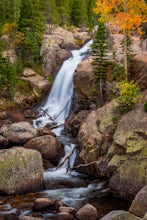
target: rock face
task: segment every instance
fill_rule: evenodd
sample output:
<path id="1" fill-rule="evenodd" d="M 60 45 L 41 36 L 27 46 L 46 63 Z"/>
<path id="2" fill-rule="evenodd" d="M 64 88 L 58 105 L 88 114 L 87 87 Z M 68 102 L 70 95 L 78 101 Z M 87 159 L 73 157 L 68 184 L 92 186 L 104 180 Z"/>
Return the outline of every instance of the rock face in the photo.
<path id="1" fill-rule="evenodd" d="M 139 217 L 143 217 L 147 211 L 147 185 L 142 189 L 140 190 L 133 201 L 129 210 L 129 212 L 130 212 L 135 215 Z"/>
<path id="2" fill-rule="evenodd" d="M 0 191 L 9 194 L 23 193 L 25 192 L 39 190 L 43 188 L 43 170 L 42 159 L 40 153 L 34 150 L 28 150 L 22 147 L 15 147 L 10 149 L 4 150 L 0 150 L 0 177 L 1 175 L 0 182 Z"/>
<path id="3" fill-rule="evenodd" d="M 48 80 L 43 77 L 39 75 L 31 69 L 29 68 L 25 68 L 23 72 L 23 76 L 20 78 L 22 79 L 29 82 L 34 88 L 35 86 L 38 87 L 39 90 L 44 93 L 48 91 L 49 91 L 49 90 L 51 86 Z"/>
<path id="4" fill-rule="evenodd" d="M 146 89 L 147 87 L 147 53 L 140 53 L 133 57 L 132 64 L 130 69 L 131 73 L 131 77 L 136 80 L 137 80 L 139 85 L 141 89 Z"/>
<path id="5" fill-rule="evenodd" d="M 25 143 L 32 138 L 34 138 L 37 134 L 37 130 L 33 128 L 33 127 L 30 123 L 26 122 L 17 122 L 19 123 L 14 123 L 10 125 L 6 126 L 4 125 L 1 129 L 1 131 L 4 137 L 6 138 L 11 142 L 17 144 L 23 144 Z"/>
<path id="6" fill-rule="evenodd" d="M 45 135 L 43 136 L 37 137 L 30 140 L 24 145 L 25 148 L 30 149 L 34 149 L 40 152 L 43 158 L 51 161 L 53 164 L 57 164 L 57 163 L 64 155 L 64 149 L 62 145 L 58 142 L 54 136 L 50 135 Z"/>
<path id="7" fill-rule="evenodd" d="M 133 215 L 128 212 L 120 210 L 117 211 L 112 211 L 106 215 L 102 218 L 99 220 L 140 220 L 142 219 Z"/>
<path id="8" fill-rule="evenodd" d="M 77 114 L 71 114 L 67 119 L 65 123 L 65 131 L 66 131 L 72 134 L 73 137 L 76 137 L 79 131 L 81 125 L 83 121 L 86 117 L 86 116 L 88 113 L 88 111 L 84 110 L 82 111 Z"/>
<path id="9" fill-rule="evenodd" d="M 132 198 L 136 195 L 139 190 L 147 184 L 147 159 L 146 161 L 147 155 L 147 114 L 143 109 L 143 105 L 123 116 L 118 125 L 115 133 L 113 138 L 114 142 L 111 148 L 111 154 L 109 151 L 108 156 L 113 155 L 108 165 L 109 170 L 113 169 L 113 174 L 110 180 L 110 187 L 115 191 L 119 192 L 119 194 L 123 196 Z"/>
<path id="10" fill-rule="evenodd" d="M 122 33 L 116 33 L 114 34 L 110 33 L 109 35 L 108 42 L 109 48 L 111 51 L 115 51 L 116 55 L 115 59 L 119 62 L 122 63 L 123 63 L 124 55 L 122 44 L 122 43 L 124 36 Z M 141 39 L 142 38 L 138 37 L 132 36 L 131 39 L 132 43 L 130 47 L 130 53 L 133 55 L 140 54 L 142 52 Z M 113 55 L 110 51 L 108 54 L 108 55 L 110 59 L 113 59 Z"/>
<path id="11" fill-rule="evenodd" d="M 80 171 L 94 176 L 105 176 L 110 178 L 110 187 L 115 193 L 120 195 L 124 197 L 132 199 L 136 195 L 139 190 L 147 184 L 147 159 L 147 114 L 143 109 L 143 105 L 140 105 L 133 110 L 129 112 L 123 116 L 119 115 L 116 109 L 117 104 L 114 100 L 101 108 L 88 114 L 82 125 L 78 134 L 78 140 L 79 148 L 81 149 L 78 160 L 77 164 L 85 163 L 85 166 L 78 167 Z M 116 122 L 115 120 L 120 121 Z"/>
<path id="12" fill-rule="evenodd" d="M 72 33 L 73 32 L 64 29 L 60 27 L 53 27 L 49 33 L 48 27 L 44 36 L 44 37 L 41 49 L 41 54 L 43 62 L 43 71 L 45 76 L 51 76 L 55 77 L 56 73 L 60 66 L 62 62 L 71 56 L 71 54 L 69 51 L 69 50 L 74 49 L 78 47 L 77 43 L 80 41 L 82 46 L 86 41 L 90 39 L 90 37 L 88 33 L 86 32 L 80 32 L 76 31 Z"/>
<path id="13" fill-rule="evenodd" d="M 104 161 L 103 160 L 106 153 L 112 142 L 112 137 L 111 137 L 114 132 L 115 126 L 114 122 L 112 120 L 114 114 L 115 116 L 115 107 L 116 103 L 117 102 L 113 101 L 101 108 L 97 111 L 93 111 L 90 113 L 88 115 L 81 126 L 80 130 L 78 134 L 78 143 L 81 149 L 81 151 L 79 155 L 79 164 L 81 160 L 82 161 L 86 164 L 92 163 L 94 164 L 87 167 L 81 168 L 80 167 L 80 171 L 85 172 L 90 175 L 99 176 L 105 176 L 107 172 Z"/>
<path id="14" fill-rule="evenodd" d="M 90 57 L 85 59 L 78 65 L 78 66 L 74 74 L 74 79 L 73 77 L 74 83 L 74 89 L 75 93 L 74 102 L 74 111 L 77 112 L 84 110 L 90 109 L 90 106 L 96 102 L 96 96 L 94 95 L 97 89 L 95 83 L 95 77 L 92 70 L 92 64 L 91 66 L 92 58 Z"/>

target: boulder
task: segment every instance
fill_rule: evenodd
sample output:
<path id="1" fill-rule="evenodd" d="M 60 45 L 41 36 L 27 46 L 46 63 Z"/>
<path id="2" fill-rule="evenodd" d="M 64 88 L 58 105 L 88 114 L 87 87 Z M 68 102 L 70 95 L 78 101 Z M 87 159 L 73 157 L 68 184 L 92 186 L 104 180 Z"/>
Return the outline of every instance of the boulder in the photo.
<path id="1" fill-rule="evenodd" d="M 140 220 L 142 219 L 133 215 L 128 212 L 122 210 L 118 210 L 116 211 L 112 211 L 110 212 L 106 215 L 99 220 Z"/>
<path id="2" fill-rule="evenodd" d="M 78 112 L 82 110 L 85 110 L 90 109 L 91 106 L 96 102 L 97 98 L 96 94 L 97 88 L 96 84 L 95 83 L 95 77 L 93 72 L 91 63 L 92 61 L 92 57 L 87 57 L 89 58 L 84 59 L 78 66 L 74 74 L 73 81 L 74 79 L 74 89 L 75 93 L 74 102 L 74 112 Z"/>
<path id="3" fill-rule="evenodd" d="M 61 48 L 61 44 L 62 45 L 64 41 L 64 37 L 62 40 L 62 36 L 52 33 L 52 35 L 45 35 L 43 41 L 42 40 L 41 53 L 43 65 L 43 72 L 45 76 L 51 76 L 55 77 L 56 75 L 56 73 L 60 66 L 62 62 L 71 56 L 71 54 L 70 52 L 66 50 Z"/>
<path id="4" fill-rule="evenodd" d="M 0 136 L 0 148 L 7 146 L 9 143 L 8 139 L 4 137 L 1 135 Z"/>
<path id="5" fill-rule="evenodd" d="M 32 87 L 37 87 L 40 91 L 44 93 L 48 91 L 50 91 L 48 90 L 52 87 L 51 86 L 48 80 L 43 77 L 39 75 L 31 69 L 29 68 L 25 68 L 23 71 L 23 76 L 20 78 L 22 79 L 29 82 Z"/>
<path id="6" fill-rule="evenodd" d="M 88 113 L 88 111 L 84 110 L 82 112 L 81 110 L 78 114 L 74 114 L 74 113 L 69 116 L 66 120 L 65 125 L 65 131 L 66 131 L 72 134 L 73 137 L 76 137 L 79 131 L 81 125 L 83 121 L 86 117 Z"/>
<path id="7" fill-rule="evenodd" d="M 59 213 L 58 214 L 58 220 L 74 220 L 74 216 L 72 214 L 65 212 L 61 212 Z"/>
<path id="8" fill-rule="evenodd" d="M 59 212 L 64 212 L 72 214 L 75 214 L 77 210 L 76 209 L 72 207 L 60 206 L 59 208 Z"/>
<path id="9" fill-rule="evenodd" d="M 43 218 L 40 218 L 28 216 L 23 216 L 25 217 L 20 217 L 19 220 L 43 220 Z"/>
<path id="10" fill-rule="evenodd" d="M 0 191 L 3 192 L 7 194 L 12 194 L 29 192 L 37 190 L 41 190 L 43 187 L 43 168 L 42 159 L 40 153 L 34 150 L 28 150 L 22 147 L 15 147 L 13 148 L 4 150 L 0 150 L 0 177 L 1 175 L 0 182 Z"/>
<path id="11" fill-rule="evenodd" d="M 133 201 L 129 210 L 129 212 L 139 217 L 143 217 L 147 211 L 147 185 L 142 189 L 141 189 L 135 197 Z"/>
<path id="12" fill-rule="evenodd" d="M 64 150 L 63 146 L 59 143 L 55 137 L 51 135 L 43 135 L 45 136 L 41 136 L 33 138 L 27 142 L 24 146 L 25 148 L 30 149 L 34 149 L 40 152 L 43 158 L 46 159 L 50 160 L 52 163 L 57 164 L 60 159 L 64 156 Z"/>
<path id="13" fill-rule="evenodd" d="M 76 216 L 77 219 L 84 220 L 96 220 L 97 218 L 97 210 L 94 206 L 90 204 L 87 204 L 85 205 L 77 211 Z"/>
<path id="14" fill-rule="evenodd" d="M 147 87 L 147 53 L 142 53 L 135 55 L 133 58 L 131 64 L 132 62 L 130 70 L 131 74 L 131 79 L 135 79 L 138 83 L 140 88 L 142 89 L 146 89 Z"/>
<path id="15" fill-rule="evenodd" d="M 19 123 L 14 123 L 10 125 L 6 126 L 2 126 L 1 131 L 4 137 L 8 139 L 11 142 L 17 144 L 23 144 L 25 143 L 32 138 L 34 138 L 37 134 L 37 130 L 34 128 L 33 127 L 30 123 L 26 122 L 17 122 Z"/>
<path id="16" fill-rule="evenodd" d="M 80 128 L 80 130 L 78 134 L 78 143 L 81 150 L 79 155 L 78 164 L 80 164 L 81 160 L 86 164 L 93 163 L 93 165 L 88 165 L 87 167 L 85 166 L 80 168 L 80 171 L 85 173 L 85 172 L 90 175 L 99 176 L 104 176 L 107 174 L 107 170 L 106 163 L 104 158 L 110 146 L 111 146 L 113 134 L 115 130 L 115 124 L 112 119 L 116 115 L 115 111 L 116 101 L 114 100 L 104 106 L 96 111 L 91 111 L 83 122 Z"/>
<path id="17" fill-rule="evenodd" d="M 6 111 L 4 112 L 3 113 L 3 119 L 10 119 L 8 120 L 12 123 L 18 122 L 25 121 L 25 118 L 23 113 L 19 111 Z"/>
<path id="18" fill-rule="evenodd" d="M 49 207 L 53 206 L 54 204 L 54 202 L 48 198 L 37 198 L 34 203 L 33 209 L 36 211 L 38 211 L 46 209 Z"/>
<path id="19" fill-rule="evenodd" d="M 110 186 L 114 191 L 122 196 L 132 199 L 138 192 L 140 190 L 147 184 L 147 159 L 146 161 L 147 155 L 147 114 L 143 109 L 142 105 L 129 112 L 123 116 L 118 124 L 116 131 L 113 137 L 114 142 L 109 151 L 107 155 L 110 159 L 108 166 L 110 173 L 113 173 L 110 179 Z"/>

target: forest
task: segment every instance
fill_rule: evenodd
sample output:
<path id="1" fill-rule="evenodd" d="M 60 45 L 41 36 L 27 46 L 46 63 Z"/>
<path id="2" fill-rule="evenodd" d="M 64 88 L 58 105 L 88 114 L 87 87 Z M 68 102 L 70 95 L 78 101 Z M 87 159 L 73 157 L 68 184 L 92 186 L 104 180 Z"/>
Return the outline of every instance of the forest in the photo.
<path id="1" fill-rule="evenodd" d="M 0 2 L 0 36 L 2 36 L 0 43 L 0 60 L 1 78 L 0 85 L 3 95 L 5 90 L 8 97 L 12 97 L 15 89 L 21 82 L 18 77 L 21 73 L 23 67 L 30 67 L 37 68 L 41 73 L 40 47 L 42 39 L 45 29 L 45 24 L 48 24 L 50 30 L 52 27 L 52 25 L 58 25 L 67 28 L 71 29 L 75 26 L 82 28 L 92 27 L 95 22 L 95 17 L 92 10 L 94 6 L 95 2 L 94 0 L 67 0 L 29 0 L 25 1 L 17 0 L 8 1 L 10 0 L 5 0 Z M 7 59 L 2 56 L 2 52 L 9 50 L 13 48 L 17 54 L 17 61 L 14 65 L 10 63 L 8 59 Z"/>

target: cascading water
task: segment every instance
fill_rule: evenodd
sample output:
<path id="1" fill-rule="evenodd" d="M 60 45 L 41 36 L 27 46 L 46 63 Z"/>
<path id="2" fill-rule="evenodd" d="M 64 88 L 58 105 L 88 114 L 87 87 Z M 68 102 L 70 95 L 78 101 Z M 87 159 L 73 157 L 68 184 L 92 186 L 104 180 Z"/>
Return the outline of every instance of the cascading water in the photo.
<path id="1" fill-rule="evenodd" d="M 87 55 L 90 49 L 90 45 L 92 44 L 92 40 L 89 41 L 89 42 L 84 45 L 81 49 L 71 51 L 72 55 L 72 57 L 71 57 L 63 63 L 57 75 L 53 85 L 49 96 L 45 104 L 40 110 L 40 115 L 33 123 L 35 128 L 43 126 L 51 122 L 49 118 L 49 115 L 52 120 L 58 124 L 63 124 L 69 113 L 71 107 L 73 94 L 73 75 L 75 70 L 78 65 Z"/>

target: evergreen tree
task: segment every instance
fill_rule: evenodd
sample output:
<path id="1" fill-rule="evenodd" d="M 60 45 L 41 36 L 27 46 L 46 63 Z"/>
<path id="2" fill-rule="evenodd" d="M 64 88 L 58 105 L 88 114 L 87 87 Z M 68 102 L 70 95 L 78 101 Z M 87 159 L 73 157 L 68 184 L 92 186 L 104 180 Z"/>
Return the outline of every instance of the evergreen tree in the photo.
<path id="1" fill-rule="evenodd" d="M 107 69 L 107 62 L 105 58 L 106 58 L 107 44 L 107 34 L 106 29 L 104 23 L 99 21 L 98 26 L 98 30 L 95 35 L 94 41 L 92 46 L 93 62 L 92 64 L 93 66 L 94 73 L 96 77 L 96 82 L 98 85 L 100 93 L 101 99 L 102 102 L 104 98 L 104 86 L 106 77 Z"/>
<path id="2" fill-rule="evenodd" d="M 97 23 L 97 16 L 93 13 L 93 9 L 95 6 L 95 0 L 87 0 L 87 9 L 88 21 L 88 25 L 90 28 L 91 30 Z"/>
<path id="3" fill-rule="evenodd" d="M 0 2 L 0 11 L 1 11 L 0 15 L 0 19 L 2 24 L 9 23 L 14 23 L 14 22 L 16 23 L 18 19 L 19 14 L 20 0 L 4 0 Z"/>
<path id="4" fill-rule="evenodd" d="M 56 0 L 56 4 L 58 13 L 59 13 L 59 17 L 60 23 L 58 24 L 62 25 L 60 26 L 67 25 L 71 24 L 71 16 L 70 18 L 71 14 L 71 0 Z"/>
<path id="5" fill-rule="evenodd" d="M 0 95 L 4 95 L 8 98 L 12 98 L 14 94 L 16 86 L 18 81 L 18 77 L 17 70 L 14 64 L 11 63 L 8 57 L 3 57 L 2 54 L 2 42 L 0 42 Z"/>
<path id="6" fill-rule="evenodd" d="M 55 0 L 45 0 L 44 3 L 44 13 L 46 22 L 48 25 L 48 31 L 49 33 L 51 29 L 53 24 L 56 25 L 60 24 L 59 23 L 59 13 L 58 13 L 56 4 Z"/>
<path id="7" fill-rule="evenodd" d="M 44 30 L 44 18 L 42 4 L 42 0 L 23 0 L 21 1 L 20 10 L 20 16 L 18 24 L 18 30 L 17 37 L 18 35 L 17 44 L 17 50 L 18 54 L 21 58 L 26 66 L 32 66 L 38 61 L 39 63 L 40 54 L 39 56 L 40 46 Z"/>
<path id="8" fill-rule="evenodd" d="M 81 27 L 86 27 L 88 23 L 88 19 L 87 10 L 86 0 L 73 0 L 72 3 L 71 19 L 73 25 Z"/>

